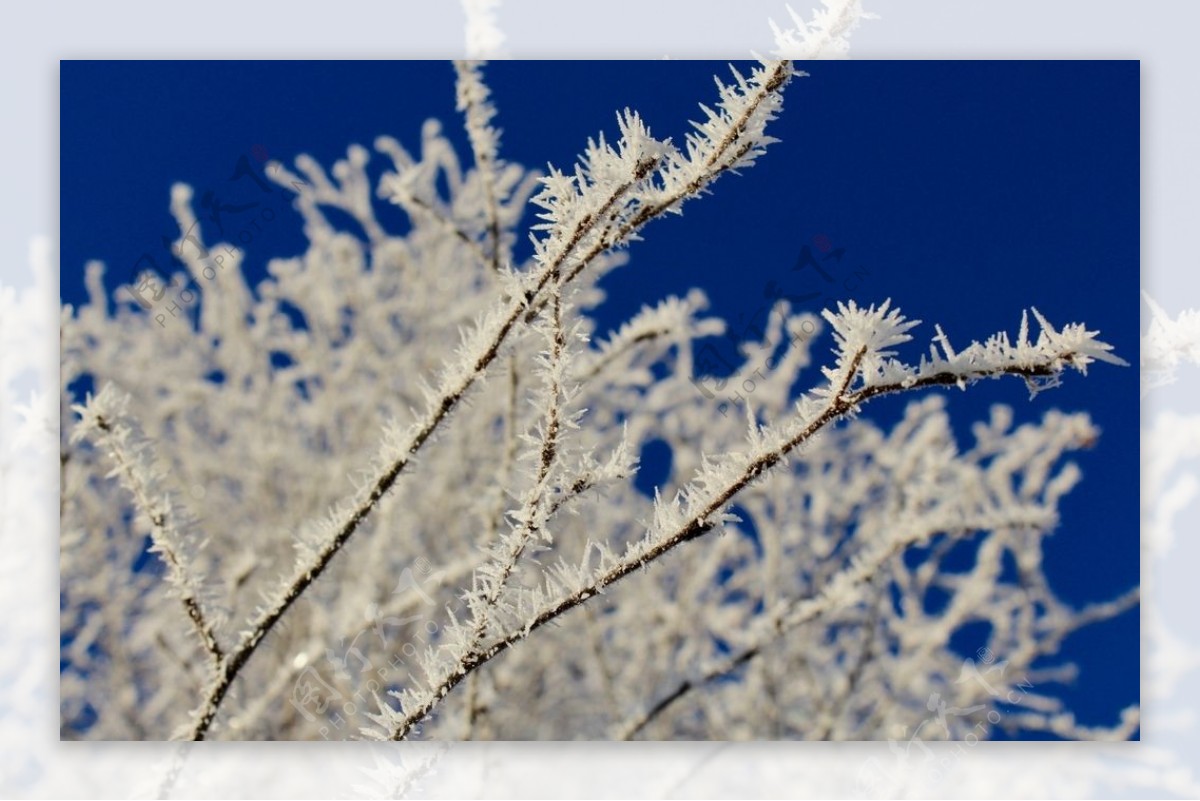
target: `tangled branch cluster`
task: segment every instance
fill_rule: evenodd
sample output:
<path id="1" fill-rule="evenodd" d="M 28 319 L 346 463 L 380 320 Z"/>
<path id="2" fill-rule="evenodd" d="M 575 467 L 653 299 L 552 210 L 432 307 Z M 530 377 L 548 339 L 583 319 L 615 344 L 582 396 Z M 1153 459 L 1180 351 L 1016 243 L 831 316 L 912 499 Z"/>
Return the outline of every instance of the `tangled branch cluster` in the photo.
<path id="1" fill-rule="evenodd" d="M 494 110 L 478 64 L 457 64 L 458 97 L 473 155 L 465 168 L 436 121 L 425 123 L 418 156 L 388 137 L 374 145 L 392 164 L 376 192 L 408 214 L 409 231 L 389 234 L 376 218 L 366 149 L 355 146 L 328 174 L 307 156 L 267 174 L 292 190 L 310 245 L 302 257 L 271 260 L 267 279 L 249 287 L 237 247 L 206 248 L 185 186 L 173 190 L 180 259 L 203 295 L 194 321 L 164 327 L 122 287 L 109 302 L 100 264 L 88 265 L 89 303 L 62 315 L 62 735 L 92 738 L 505 738 L 885 738 L 927 720 L 933 696 L 963 713 L 920 735 L 951 739 L 990 725 L 998 704 L 1014 706 L 1002 724 L 1078 737 L 1128 737 L 1138 723 L 1132 709 L 1108 731 L 1083 730 L 1051 695 L 1005 688 L 1064 676 L 1070 666 L 1045 667 L 1069 632 L 1135 605 L 1138 592 L 1080 610 L 1057 599 L 1041 567 L 1042 542 L 1058 522 L 1058 502 L 1081 478 L 1067 456 L 1098 436 L 1086 414 L 1046 413 L 1040 422 L 1013 427 L 1011 411 L 998 405 L 967 448 L 955 441 L 940 395 L 916 399 L 889 431 L 857 416 L 873 398 L 1014 375 L 1037 392 L 1098 361 L 1123 364 L 1081 323 L 1057 328 L 1035 311 L 1037 337 L 1023 315 L 1018 328 L 956 350 L 939 327 L 931 351 L 914 363 L 900 355 L 917 324 L 889 305 L 840 304 L 817 317 L 778 302 L 760 339 L 741 348 L 757 387 L 741 418 L 696 391 L 695 343 L 725 330 L 699 290 L 649 307 L 603 338 L 589 313 L 605 300 L 598 283 L 650 223 L 706 193 L 722 175 L 752 167 L 774 141 L 766 132 L 795 73 L 790 62 L 767 62 L 725 84 L 682 144 L 655 138 L 634 111 L 618 115 L 619 138 L 590 141 L 575 168 L 539 176 L 501 158 Z M 950 638 L 964 627 L 982 625 L 981 648 L 1003 660 L 984 681 L 970 681 Z M 670 446 L 672 469 L 652 499 L 634 488 L 639 453 L 652 441 Z M 532 257 L 516 264 L 513 248 L 527 203 L 539 209 Z M 812 380 L 814 332 L 833 332 L 833 357 Z M 963 547 L 976 550 L 968 572 L 947 572 L 943 564 Z M 352 216 L 364 237 L 338 230 L 325 208 Z"/>

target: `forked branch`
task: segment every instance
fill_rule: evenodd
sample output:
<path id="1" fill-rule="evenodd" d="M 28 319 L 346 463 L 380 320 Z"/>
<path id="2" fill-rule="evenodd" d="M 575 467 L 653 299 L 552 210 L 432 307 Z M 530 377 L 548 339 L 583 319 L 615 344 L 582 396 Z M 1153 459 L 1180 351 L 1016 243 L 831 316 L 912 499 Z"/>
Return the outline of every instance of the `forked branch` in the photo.
<path id="1" fill-rule="evenodd" d="M 631 573 L 724 522 L 723 510 L 747 485 L 813 439 L 827 424 L 858 411 L 860 405 L 874 397 L 932 386 L 965 385 L 981 379 L 1015 374 L 1029 381 L 1055 381 L 1067 366 L 1083 371 L 1095 359 L 1120 363 L 1107 346 L 1080 326 L 1069 326 L 1059 333 L 1035 311 L 1044 328 L 1036 343 L 1029 343 L 1027 322 L 1024 318 L 1015 347 L 1002 334 L 956 354 L 942 335 L 945 359 L 936 354 L 914 369 L 888 358 L 893 352 L 886 349 L 911 338 L 906 332 L 918 323 L 904 318 L 887 304 L 863 309 L 852 303 L 824 315 L 833 324 L 840 354 L 836 368 L 825 370 L 830 382 L 797 403 L 797 415 L 782 425 L 771 443 L 766 432 L 751 428 L 752 453 L 725 464 L 707 463 L 688 488 L 686 503 L 657 504 L 654 526 L 617 559 L 599 545 L 601 564 L 598 570 L 589 569 L 590 549 L 579 568 L 560 565 L 560 587 L 547 590 L 544 602 L 526 616 L 525 623 L 485 648 L 476 648 L 432 668 L 428 674 L 435 677 L 424 690 L 400 693 L 401 710 L 387 708 L 374 718 L 393 740 L 404 739 L 464 678 L 517 643 Z M 813 608 L 812 601 L 802 604 L 802 611 Z M 871 572 L 864 567 L 861 578 L 870 578 Z M 860 377 L 859 388 L 851 388 Z"/>

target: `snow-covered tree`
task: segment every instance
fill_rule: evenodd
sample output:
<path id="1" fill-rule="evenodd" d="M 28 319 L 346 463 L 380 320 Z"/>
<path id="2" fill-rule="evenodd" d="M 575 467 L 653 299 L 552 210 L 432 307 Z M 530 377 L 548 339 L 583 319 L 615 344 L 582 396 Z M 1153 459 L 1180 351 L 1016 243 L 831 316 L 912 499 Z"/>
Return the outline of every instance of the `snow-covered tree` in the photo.
<path id="1" fill-rule="evenodd" d="M 1060 500 L 1082 477 L 1068 455 L 1099 437 L 1087 414 L 1046 410 L 1039 422 L 1014 426 L 1012 410 L 997 405 L 966 444 L 955 439 L 938 386 L 968 388 L 986 378 L 1024 381 L 1034 395 L 1098 361 L 1125 364 L 1081 322 L 1057 327 L 1035 310 L 1014 310 L 1014 329 L 955 346 L 938 325 L 924 354 L 909 346 L 921 329 L 891 304 L 840 303 L 816 316 L 779 301 L 732 376 L 706 376 L 697 368 L 696 342 L 725 331 L 700 291 L 654 301 L 610 335 L 598 331 L 592 313 L 605 299 L 598 280 L 627 261 L 626 245 L 768 153 L 770 125 L 797 70 L 782 60 L 725 79 L 684 142 L 656 138 L 635 111 L 618 114 L 618 138 L 589 141 L 576 166 L 540 175 L 503 159 L 492 100 L 478 63 L 456 63 L 457 95 L 472 152 L 465 166 L 435 121 L 425 123 L 416 152 L 386 136 L 373 143 L 392 168 L 375 187 L 367 175 L 368 150 L 356 145 L 328 172 L 307 156 L 265 171 L 292 199 L 310 245 L 301 257 L 272 259 L 266 280 L 251 287 L 241 268 L 245 250 L 213 240 L 194 214 L 190 187 L 172 190 L 180 274 L 145 272 L 109 296 L 100 263 L 87 265 L 88 304 L 62 310 L 61 735 L 70 738 L 678 738 L 955 739 L 1008 727 L 1076 738 L 1128 738 L 1139 726 L 1136 707 L 1102 730 L 1082 728 L 1058 699 L 1031 688 L 1071 673 L 1052 659 L 1069 633 L 1137 605 L 1137 587 L 1111 601 L 1076 609 L 1055 595 L 1042 568 L 1042 543 L 1058 524 Z M 669 445 L 673 469 L 651 499 L 633 485 L 640 452 L 652 440 Z M 912 394 L 901 421 L 886 430 L 860 415 L 877 396 Z M 984 622 L 987 641 L 971 659 L 949 647 L 955 631 Z M 736 410 L 697 385 L 753 386 Z M 395 203 L 411 224 L 391 233 L 376 217 L 376 203 Z M 976 553 L 966 573 L 942 570 L 945 558 L 964 544 Z M 513 256 L 523 226 L 535 242 L 529 259 Z M 363 235 L 340 230 L 327 208 L 352 217 Z M 934 591 L 949 599 L 934 613 L 923 600 Z"/>

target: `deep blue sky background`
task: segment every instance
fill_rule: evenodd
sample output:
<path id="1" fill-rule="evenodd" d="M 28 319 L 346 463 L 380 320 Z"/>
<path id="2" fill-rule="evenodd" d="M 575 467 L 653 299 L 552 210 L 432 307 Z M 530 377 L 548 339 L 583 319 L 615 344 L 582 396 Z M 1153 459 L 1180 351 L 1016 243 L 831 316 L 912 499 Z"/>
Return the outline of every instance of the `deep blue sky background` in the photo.
<path id="1" fill-rule="evenodd" d="M 812 62 L 786 92 L 785 111 L 771 131 L 780 141 L 752 170 L 719 181 L 712 196 L 687 204 L 683 217 L 655 222 L 632 250 L 632 263 L 605 279 L 611 298 L 599 315 L 602 330 L 626 318 L 643 304 L 700 285 L 713 300 L 713 311 L 728 320 L 751 319 L 763 308 L 769 285 L 795 296 L 819 292 L 812 309 L 846 296 L 867 303 L 892 298 L 908 316 L 925 320 L 913 345 L 926 347 L 937 321 L 956 345 L 1005 329 L 1015 335 L 1022 308 L 1035 305 L 1055 324 L 1084 320 L 1136 365 L 1139 339 L 1139 64 L 1126 62 L 845 62 Z M 442 62 L 63 62 L 61 76 L 61 290 L 64 303 L 83 300 L 83 264 L 90 258 L 108 262 L 112 286 L 129 278 L 144 251 L 164 262 L 160 239 L 178 234 L 167 209 L 170 183 L 182 180 L 231 204 L 260 199 L 250 181 L 229 182 L 239 157 L 290 160 L 305 151 L 328 167 L 354 141 L 370 148 L 376 136 L 387 133 L 416 150 L 422 120 L 438 116 L 469 161 L 454 104 L 453 69 Z M 1015 406 L 1018 422 L 1038 418 L 1048 408 L 1089 411 L 1103 432 L 1097 448 L 1075 455 L 1086 478 L 1062 503 L 1064 523 L 1048 544 L 1047 571 L 1060 594 L 1078 604 L 1109 598 L 1139 582 L 1138 369 L 1098 364 L 1086 379 L 1071 373 L 1062 387 L 1030 399 L 1021 381 L 991 382 L 948 396 L 961 444 L 995 401 Z M 655 134 L 679 139 L 715 95 L 712 74 L 728 75 L 724 62 L 498 62 L 487 73 L 499 111 L 503 158 L 536 167 L 570 165 L 588 137 L 602 130 L 615 139 L 615 110 L 628 106 L 641 112 Z M 1108 725 L 1139 696 L 1139 635 L 1137 610 L 1070 638 L 1063 652 L 1083 668 L 1077 683 L 1060 691 L 1083 724 Z M 299 254 L 305 248 L 298 218 L 282 217 L 263 229 L 248 248 L 248 269 L 260 278 L 268 257 Z M 805 246 L 844 249 L 842 261 L 823 262 L 835 281 L 827 284 L 810 268 L 793 271 Z M 895 420 L 906 397 L 874 402 L 866 414 L 882 421 Z"/>

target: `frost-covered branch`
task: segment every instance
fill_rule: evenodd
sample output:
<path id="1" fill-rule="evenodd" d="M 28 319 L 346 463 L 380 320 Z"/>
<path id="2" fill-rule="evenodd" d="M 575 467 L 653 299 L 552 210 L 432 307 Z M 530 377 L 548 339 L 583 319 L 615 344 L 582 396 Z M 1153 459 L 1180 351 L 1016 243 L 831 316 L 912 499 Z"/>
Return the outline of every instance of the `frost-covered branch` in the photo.
<path id="1" fill-rule="evenodd" d="M 298 176 L 276 162 L 270 164 L 267 171 L 268 177 L 285 189 L 297 195 L 297 206 L 309 224 L 312 235 L 332 235 L 333 229 L 318 207 L 324 205 L 336 208 L 350 215 L 362 226 L 371 242 L 378 242 L 384 240 L 385 232 L 376 219 L 371 201 L 371 184 L 365 169 L 370 157 L 367 149 L 357 145 L 349 148 L 346 160 L 338 160 L 333 167 L 334 182 L 314 159 L 306 155 L 296 158 L 296 164 L 304 177 Z"/>
<path id="2" fill-rule="evenodd" d="M 610 368 L 625 361 L 625 357 L 634 352 L 644 343 L 662 339 L 678 342 L 689 341 L 708 336 L 716 336 L 725 333 L 725 323 L 721 320 L 712 318 L 696 319 L 699 312 L 708 307 L 707 299 L 698 291 L 682 299 L 671 297 L 652 307 L 646 307 L 603 341 L 590 358 L 576 370 L 577 380 L 584 384 Z"/>
<path id="3" fill-rule="evenodd" d="M 1173 320 L 1164 309 L 1143 291 L 1142 296 L 1151 311 L 1150 327 L 1141 342 L 1142 360 L 1142 392 L 1143 396 L 1151 389 L 1175 382 L 1177 369 L 1184 363 L 1200 364 L 1200 312 L 1193 310 L 1184 310 Z"/>
<path id="4" fill-rule="evenodd" d="M 861 0 L 822 0 L 823 8 L 813 12 L 813 19 L 809 23 L 788 4 L 786 8 L 792 23 L 791 28 L 781 28 L 772 18 L 769 23 L 775 38 L 776 49 L 772 52 L 778 57 L 805 60 L 828 58 L 844 58 L 849 50 L 848 36 L 863 20 L 878 19 L 877 15 L 863 11 Z"/>
<path id="5" fill-rule="evenodd" d="M 130 397 L 111 383 L 107 383 L 96 396 L 90 396 L 85 404 L 72 407 L 81 417 L 71 436 L 72 443 L 87 438 L 105 451 L 113 466 L 110 476 L 117 476 L 121 484 L 129 493 L 140 516 L 149 529 L 153 542 L 151 551 L 158 554 L 167 568 L 167 578 L 172 590 L 179 598 L 198 638 L 211 659 L 214 670 L 223 661 L 224 654 L 215 634 L 215 624 L 210 613 L 206 614 L 202 606 L 204 578 L 195 568 L 195 552 L 203 543 L 187 510 L 175 503 L 164 483 L 165 473 L 154 461 L 150 444 L 141 432 L 128 409 Z"/>
<path id="6" fill-rule="evenodd" d="M 454 61 L 457 78 L 457 109 L 464 114 L 468 136 L 474 156 L 485 204 L 492 270 L 499 271 L 501 263 L 501 223 L 497 206 L 498 162 L 499 133 L 491 124 L 496 112 L 490 100 L 490 91 L 481 78 L 481 66 L 478 62 Z"/>
<path id="7" fill-rule="evenodd" d="M 752 166 L 774 139 L 765 133 L 766 126 L 781 111 L 781 91 L 795 73 L 790 61 L 764 62 L 748 79 L 733 69 L 735 85 L 717 84 L 721 98 L 716 109 L 701 105 L 708 119 L 686 135 L 684 151 L 652 138 L 638 116 L 627 111 L 619 120 L 624 144 L 618 156 L 601 138 L 598 144 L 590 142 L 585 158 L 587 169 L 577 168 L 574 179 L 556 172 L 546 179 L 546 190 L 534 200 L 548 211 L 540 216 L 548 222 L 539 227 L 552 229 L 571 222 L 575 233 L 567 239 L 558 238 L 564 253 L 581 252 L 574 264 L 563 266 L 569 283 L 602 252 L 632 240 L 645 224 L 667 212 L 679 213 L 682 202 L 699 195 L 723 173 Z M 588 189 L 615 167 L 614 158 L 627 169 L 616 174 L 632 174 L 640 192 L 625 192 L 634 185 L 624 186 L 596 211 Z M 560 262 L 560 257 L 548 258 L 549 248 L 539 251 L 539 262 Z M 657 169 L 658 182 L 648 181 Z M 547 239 L 548 247 L 557 239 L 553 236 Z M 593 223 L 603 221 L 599 229 Z"/>
<path id="8" fill-rule="evenodd" d="M 490 560 L 476 571 L 475 578 L 478 585 L 468 598 L 473 619 L 470 633 L 461 646 L 465 653 L 473 650 L 483 640 L 514 570 L 534 538 L 541 535 L 551 509 L 549 501 L 551 473 L 559 457 L 561 431 L 564 424 L 563 404 L 570 394 L 563 385 L 567 361 L 567 334 L 564 328 L 561 283 L 556 282 L 552 288 L 551 317 L 545 326 L 547 352 L 543 367 L 546 386 L 545 415 L 540 439 L 531 439 L 530 459 L 536 461 L 536 478 L 525 495 L 520 509 L 513 517 L 513 528 L 490 551 Z"/>

